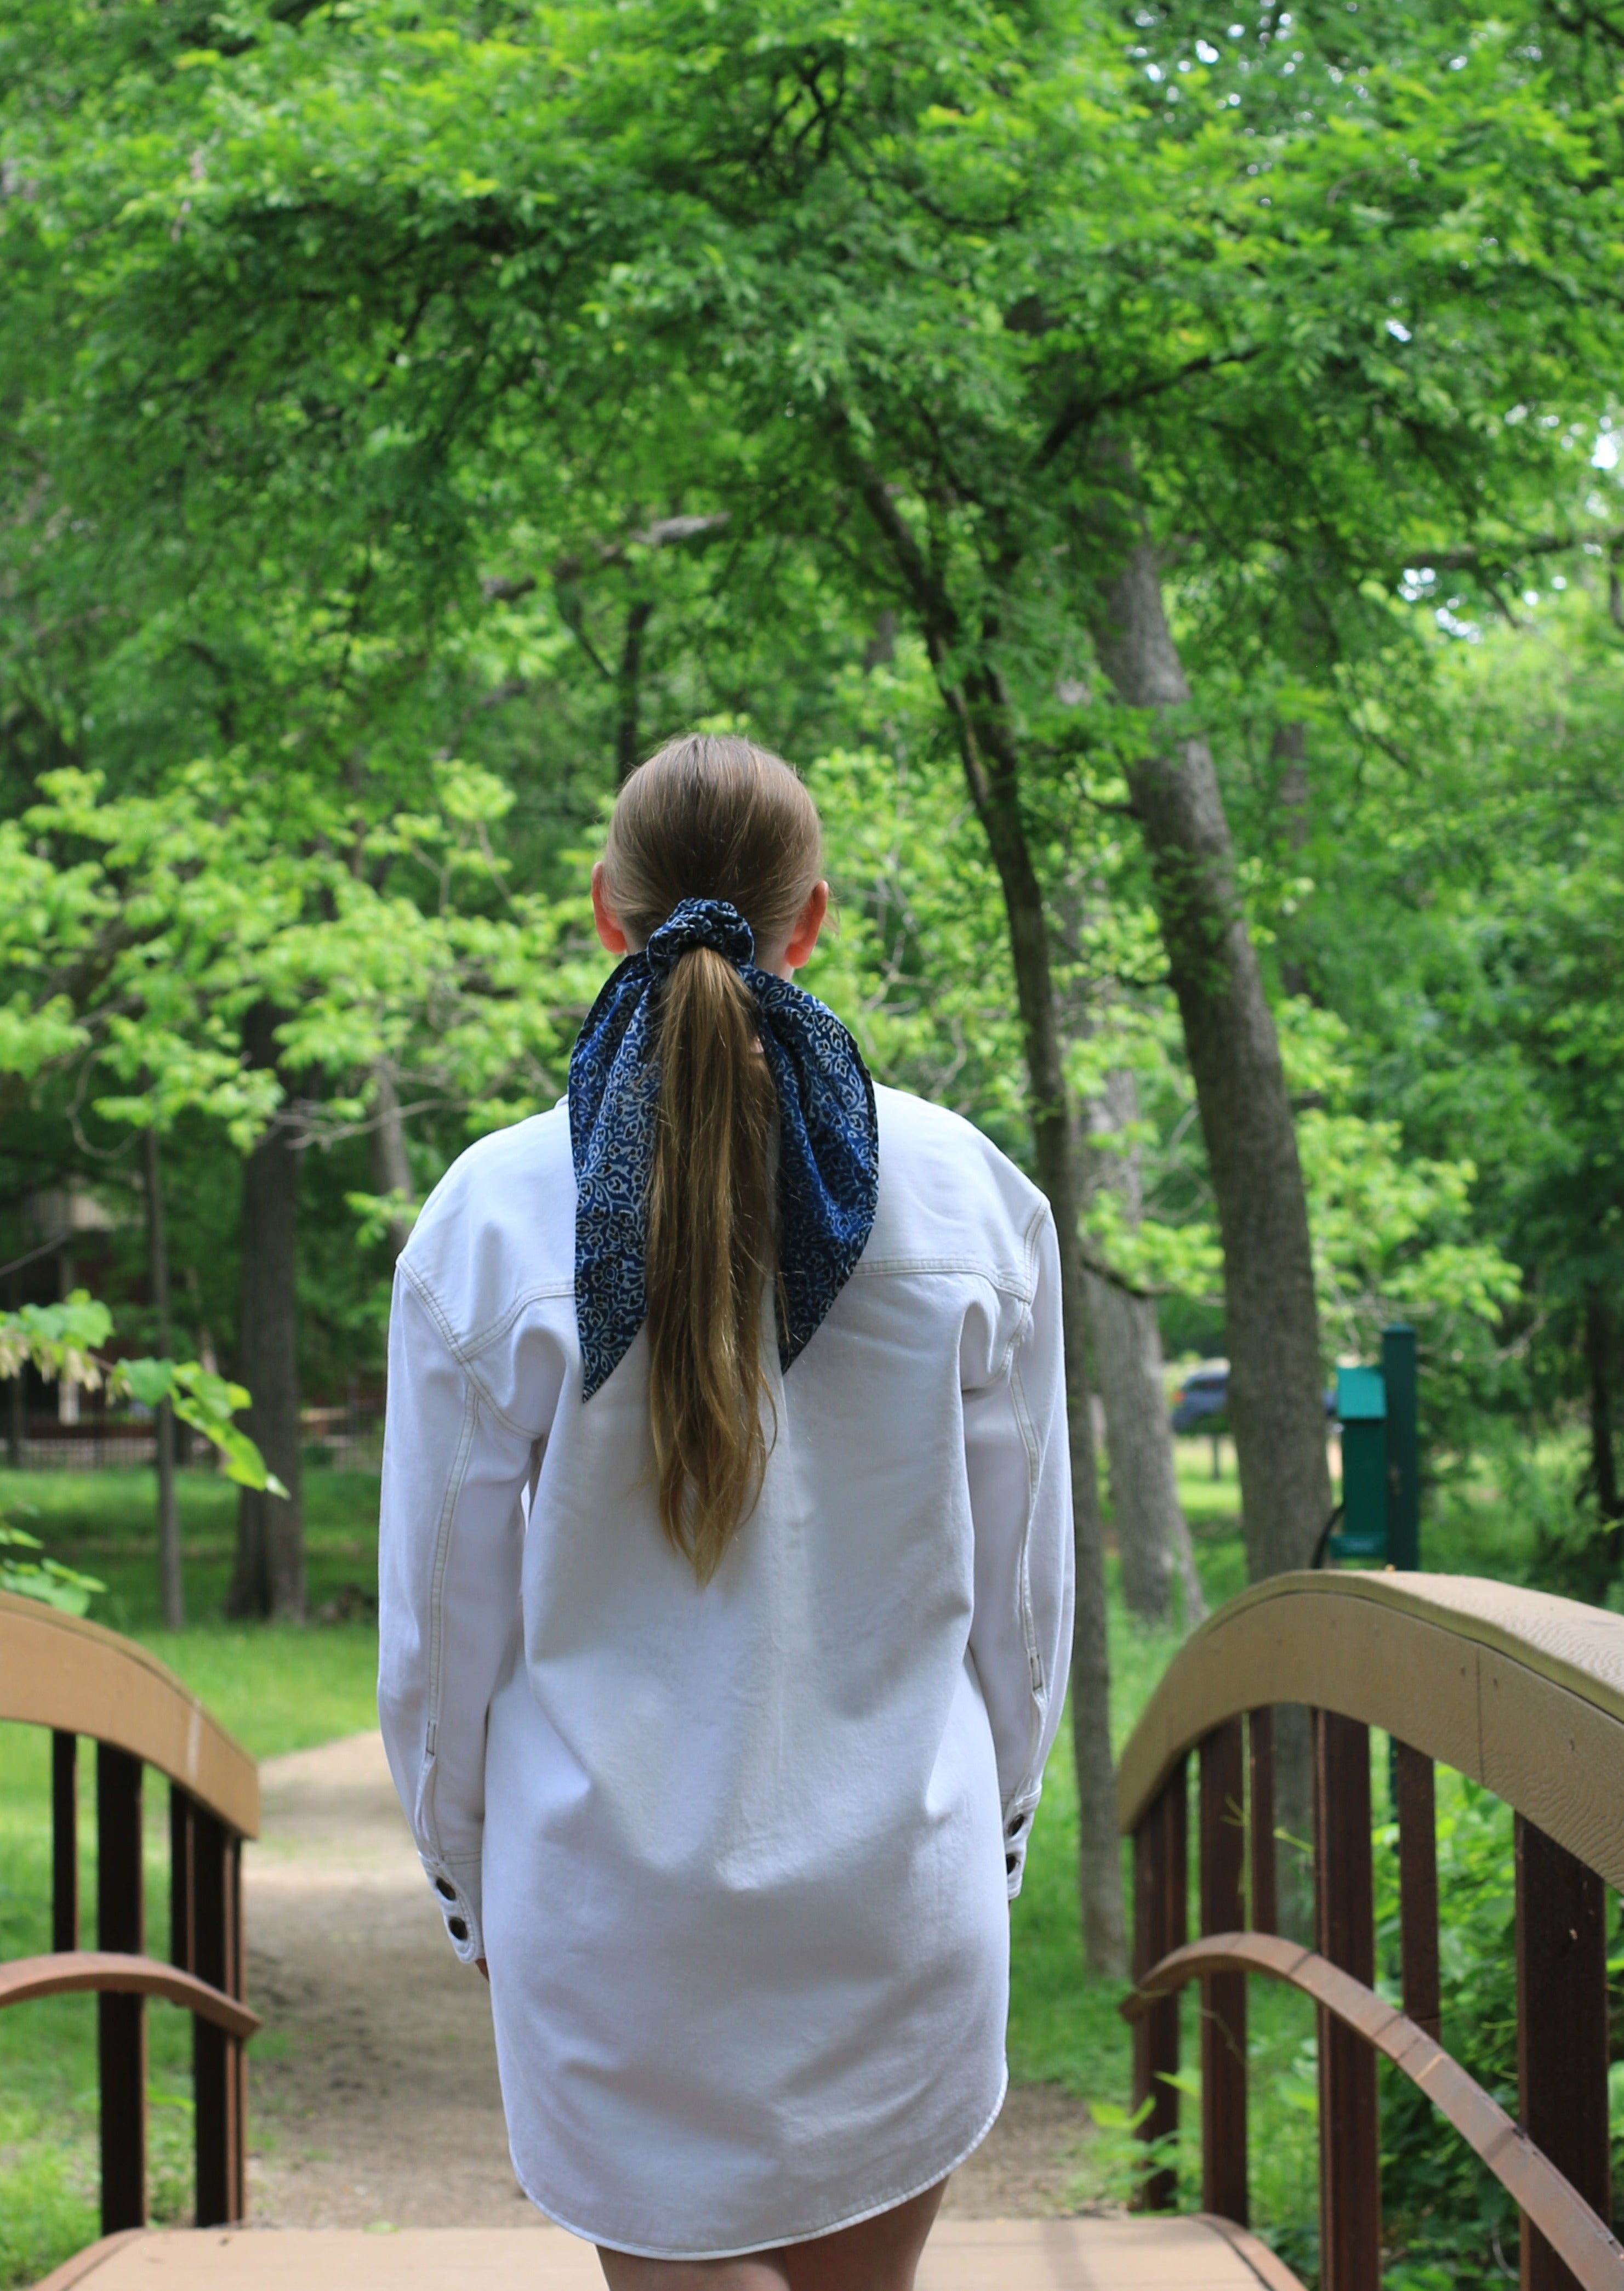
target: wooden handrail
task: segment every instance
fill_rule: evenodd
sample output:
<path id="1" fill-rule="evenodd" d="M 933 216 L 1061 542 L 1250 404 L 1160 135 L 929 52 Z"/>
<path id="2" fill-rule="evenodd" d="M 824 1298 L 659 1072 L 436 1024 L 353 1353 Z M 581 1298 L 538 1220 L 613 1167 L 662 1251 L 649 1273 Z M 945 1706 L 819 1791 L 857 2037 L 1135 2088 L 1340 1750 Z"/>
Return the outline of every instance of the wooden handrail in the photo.
<path id="1" fill-rule="evenodd" d="M 90 1621 L 64 1615 L 34 1600 L 0 1592 L 0 1719 L 44 1725 L 63 1734 L 92 1736 L 158 1769 L 237 1836 L 256 1837 L 260 1827 L 260 1795 L 256 1764 L 167 1668 L 140 1646 Z"/>
<path id="2" fill-rule="evenodd" d="M 1281 1937 L 1256 1933 L 1213 1934 L 1171 1952 L 1153 1967 L 1119 2009 L 1134 2022 L 1193 1980 L 1226 1973 L 1258 1973 L 1298 1988 L 1395 2064 L 1427 2095 L 1477 2153 L 1588 2291 L 1624 2291 L 1624 2249 L 1599 2217 L 1498 2103 L 1424 2030 L 1369 1988 L 1320 1956 Z"/>
<path id="3" fill-rule="evenodd" d="M 0 1963 L 0 2008 L 67 1993 L 118 1993 L 157 1997 L 181 2006 L 238 2041 L 245 2041 L 259 2031 L 262 2022 L 245 2004 L 176 1966 L 145 1957 L 118 1952 L 73 1950 Z"/>
<path id="4" fill-rule="evenodd" d="M 1182 1757 L 1228 1718 L 1279 1703 L 1302 1703 L 1381 1728 L 1414 1748 L 1477 1780 L 1614 1887 L 1624 1891 L 1624 1829 L 1615 1812 L 1624 1799 L 1624 1618 L 1549 1595 L 1468 1577 L 1334 1572 L 1275 1577 L 1230 1602 L 1188 1639 L 1165 1674 L 1124 1752 L 1119 1776 L 1119 1818 L 1124 1833 L 1136 1830 Z"/>

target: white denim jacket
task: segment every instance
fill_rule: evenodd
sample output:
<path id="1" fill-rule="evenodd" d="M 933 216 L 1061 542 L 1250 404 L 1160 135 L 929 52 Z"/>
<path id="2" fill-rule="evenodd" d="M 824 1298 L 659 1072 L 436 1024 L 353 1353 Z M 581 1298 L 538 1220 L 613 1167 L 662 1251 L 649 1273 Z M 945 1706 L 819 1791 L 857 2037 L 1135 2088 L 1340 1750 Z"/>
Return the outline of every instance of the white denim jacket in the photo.
<path id="1" fill-rule="evenodd" d="M 879 1213 L 860 1266 L 787 1378 L 767 1363 L 776 1431 L 760 1502 L 704 1588 L 661 1535 L 651 1479 L 646 1335 L 584 1405 L 573 1299 L 574 1174 L 564 1106 L 476 1145 L 437 1188 L 399 1261 L 382 1491 L 380 1712 L 394 1777 L 458 1955 L 487 1957 L 515 2170 L 543 2211 L 593 2240 L 664 2257 L 718 2256 L 821 2234 L 930 2186 L 980 2142 L 1002 2101 L 1008 1917 L 1062 1703 L 1072 1622 L 1071 1518 L 1056 1237 L 1043 1197 L 970 1125 L 928 1103 L 880 1089 Z"/>

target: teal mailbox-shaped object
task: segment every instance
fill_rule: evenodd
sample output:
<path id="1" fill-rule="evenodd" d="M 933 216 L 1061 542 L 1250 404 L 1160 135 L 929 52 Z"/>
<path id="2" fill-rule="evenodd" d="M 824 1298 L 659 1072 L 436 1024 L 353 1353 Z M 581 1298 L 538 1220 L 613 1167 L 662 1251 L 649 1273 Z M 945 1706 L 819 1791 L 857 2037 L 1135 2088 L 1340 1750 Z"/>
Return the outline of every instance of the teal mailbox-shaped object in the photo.
<path id="1" fill-rule="evenodd" d="M 1386 1559 L 1388 1554 L 1387 1395 L 1382 1370 L 1361 1366 L 1337 1370 L 1337 1415 L 1341 1429 L 1342 1491 L 1343 1516 L 1339 1532 L 1331 1538 L 1331 1552 L 1336 1558 Z"/>

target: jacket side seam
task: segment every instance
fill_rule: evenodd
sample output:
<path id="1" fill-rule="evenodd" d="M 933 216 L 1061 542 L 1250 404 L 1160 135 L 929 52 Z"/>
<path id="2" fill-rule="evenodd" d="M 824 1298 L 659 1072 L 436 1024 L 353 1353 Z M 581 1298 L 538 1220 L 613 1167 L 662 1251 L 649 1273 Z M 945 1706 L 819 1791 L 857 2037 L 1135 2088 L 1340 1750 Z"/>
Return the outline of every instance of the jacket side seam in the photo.
<path id="1" fill-rule="evenodd" d="M 1032 1310 L 1035 1302 L 1038 1282 L 1037 1263 L 1038 1238 L 1049 1211 L 1045 1202 L 1035 1210 L 1023 1236 L 1023 1246 L 1027 1266 L 1028 1283 L 1025 1290 L 1002 1292 L 1018 1297 L 1027 1308 L 1015 1324 L 998 1366 L 998 1376 L 1012 1376 L 1017 1350 L 1031 1325 Z"/>
<path id="2" fill-rule="evenodd" d="M 478 1412 L 478 1397 L 471 1381 L 465 1376 L 464 1404 L 456 1451 L 438 1524 L 430 1590 L 430 1639 L 424 1759 L 419 1790 L 419 1816 L 424 1837 L 437 1857 L 444 1859 L 433 1812 L 433 1783 L 441 1705 L 444 1626 L 444 1580 L 448 1564 L 452 1531 L 470 1453 Z"/>
<path id="3" fill-rule="evenodd" d="M 1030 1587 L 1030 1535 L 1035 1507 L 1039 1461 L 1035 1435 L 1020 1378 L 1017 1361 L 1011 1372 L 1011 1397 L 1028 1459 L 1028 1499 L 1022 1526 L 1019 1551 L 1018 1589 L 1021 1627 L 1027 1657 L 1031 1697 L 1032 1722 L 1028 1755 L 1012 1804 L 1041 1780 L 1032 1773 L 1036 1745 L 1041 1740 L 1048 1696 L 1048 1684 L 1038 1646 Z"/>
<path id="4" fill-rule="evenodd" d="M 1006 1811 L 1006 1823 L 1031 1791 L 1033 1804 L 1041 1792 L 1041 1778 L 1032 1772 L 1037 1746 L 1041 1740 L 1049 1689 L 1037 1642 L 1030 1586 L 1030 1539 L 1041 1468 L 1040 1448 L 1020 1371 L 1020 1351 L 1033 1324 L 1029 1306 L 1012 1351 L 1009 1372 L 1010 1398 L 1028 1459 L 1028 1494 L 1019 1545 L 1018 1590 L 1021 1625 L 1027 1656 L 1031 1696 L 1031 1728 L 1028 1753 L 1022 1777 Z M 1041 1219 L 1041 1211 L 1028 1228 L 1028 1242 L 1033 1247 Z"/>

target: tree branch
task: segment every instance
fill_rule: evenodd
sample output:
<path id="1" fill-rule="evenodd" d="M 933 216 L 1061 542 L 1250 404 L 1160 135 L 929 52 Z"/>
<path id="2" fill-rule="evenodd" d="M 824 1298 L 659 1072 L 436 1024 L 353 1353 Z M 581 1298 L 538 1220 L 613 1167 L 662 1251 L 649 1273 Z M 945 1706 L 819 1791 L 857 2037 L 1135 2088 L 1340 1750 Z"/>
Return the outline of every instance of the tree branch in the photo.
<path id="1" fill-rule="evenodd" d="M 1586 532 L 1549 534 L 1515 537 L 1503 543 L 1489 543 L 1423 555 L 1419 569 L 1476 572 L 1490 569 L 1502 574 L 1524 559 L 1579 552 L 1591 547 L 1614 551 L 1624 545 L 1624 527 L 1608 527 Z"/>
<path id="2" fill-rule="evenodd" d="M 1209 353 L 1189 361 L 1173 372 L 1135 389 L 1095 397 L 1073 398 L 1061 411 L 1033 457 L 1033 467 L 1040 470 L 1049 465 L 1081 428 L 1101 414 L 1125 410 L 1177 387 L 1196 375 L 1249 362 L 1261 355 L 1261 345 L 1226 353 Z"/>
<path id="3" fill-rule="evenodd" d="M 551 579 L 555 585 L 577 581 L 590 569 L 607 567 L 624 561 L 628 550 L 633 546 L 658 549 L 707 537 L 730 525 L 731 512 L 724 510 L 707 514 L 676 515 L 654 520 L 618 542 L 598 543 L 591 562 L 573 554 L 563 557 L 551 567 Z M 527 574 L 516 576 L 493 576 L 481 581 L 482 594 L 487 602 L 515 601 L 531 593 L 540 585 L 538 576 Z"/>

